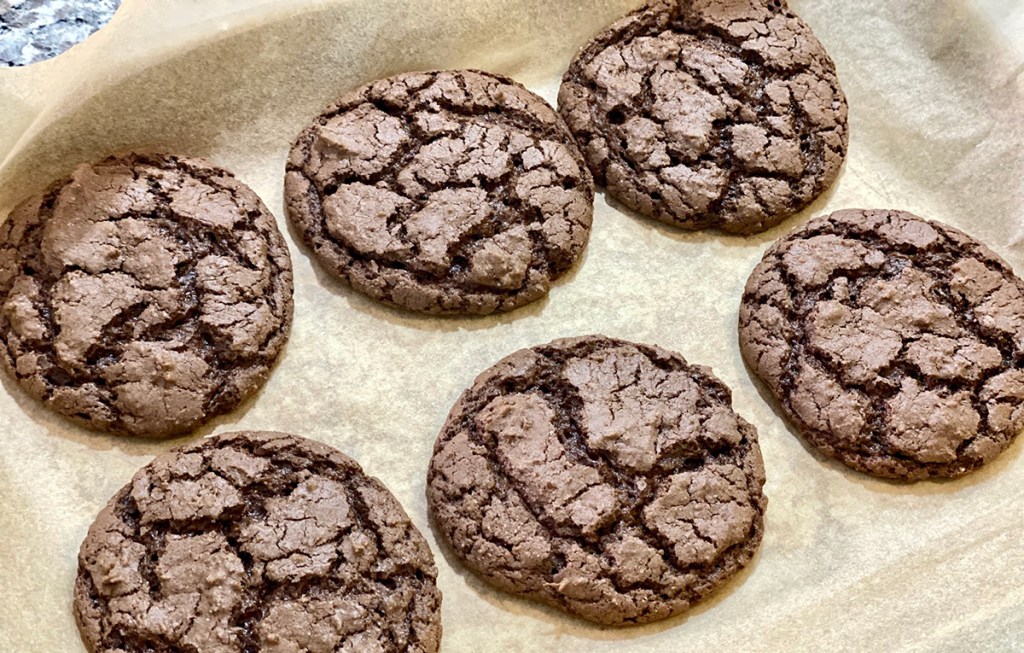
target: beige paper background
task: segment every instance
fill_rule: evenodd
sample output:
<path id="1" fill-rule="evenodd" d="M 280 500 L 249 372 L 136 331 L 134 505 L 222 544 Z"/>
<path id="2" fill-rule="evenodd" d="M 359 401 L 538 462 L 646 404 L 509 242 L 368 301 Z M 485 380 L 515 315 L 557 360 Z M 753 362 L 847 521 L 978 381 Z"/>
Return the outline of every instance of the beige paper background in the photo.
<path id="1" fill-rule="evenodd" d="M 990 466 L 963 480 L 902 485 L 874 480 L 817 457 L 791 433 L 746 371 L 736 344 L 737 305 L 745 279 L 769 242 L 815 215 L 850 206 L 902 208 L 955 225 L 984 240 L 1024 273 L 1024 3 L 1007 0 L 791 0 L 834 57 L 850 104 L 851 139 L 847 164 L 834 188 L 807 211 L 770 232 L 751 238 L 682 232 L 621 212 L 598 194 L 592 241 L 580 266 L 543 301 L 507 315 L 478 319 L 432 319 L 382 307 L 327 278 L 286 228 L 282 200 L 283 165 L 290 142 L 309 119 L 343 91 L 376 77 L 407 70 L 471 66 L 509 74 L 554 102 L 559 78 L 576 48 L 639 0 L 127 0 L 109 26 L 57 59 L 20 69 L 0 69 L 0 215 L 77 164 L 126 148 L 155 148 L 208 157 L 252 186 L 274 212 L 290 243 L 296 275 L 296 318 L 291 341 L 265 389 L 243 408 L 203 429 L 202 435 L 242 428 L 288 430 L 337 446 L 389 486 L 433 545 L 443 594 L 444 651 L 1022 651 L 1024 642 L 1024 437 Z M 512 350 L 560 337 L 594 332 L 663 345 L 712 368 L 734 389 L 735 408 L 759 428 L 767 470 L 769 503 L 765 541 L 751 566 L 711 600 L 668 622 L 625 630 L 601 629 L 493 591 L 465 572 L 439 547 L 425 515 L 424 477 L 431 446 L 451 404 L 477 373 Z M 84 432 L 41 409 L 5 378 L 0 405 L 0 651 L 82 651 L 69 607 L 78 546 L 96 512 L 151 456 L 183 442 L 135 442 Z"/>

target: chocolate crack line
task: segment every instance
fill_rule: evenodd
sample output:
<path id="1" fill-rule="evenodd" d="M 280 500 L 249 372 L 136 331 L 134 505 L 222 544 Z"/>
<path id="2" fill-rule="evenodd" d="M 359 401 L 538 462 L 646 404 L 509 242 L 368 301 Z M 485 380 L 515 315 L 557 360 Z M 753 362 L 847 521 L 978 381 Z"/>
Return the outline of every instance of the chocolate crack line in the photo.
<path id="1" fill-rule="evenodd" d="M 770 62 L 756 50 L 742 50 L 742 44 L 746 42 L 743 38 L 734 36 L 725 28 L 709 23 L 695 24 L 691 17 L 684 8 L 682 3 L 677 3 L 671 19 L 671 28 L 678 33 L 686 33 L 701 41 L 708 34 L 715 36 L 721 43 L 736 49 L 744 59 L 749 56 L 765 67 L 771 67 Z M 799 17 L 787 8 L 786 12 L 769 12 L 773 15 L 769 19 L 779 16 L 785 17 L 789 21 L 804 23 Z M 820 58 L 824 58 L 826 64 L 830 63 L 824 48 L 819 45 L 821 57 L 814 57 L 816 63 L 821 64 Z M 807 65 L 797 64 L 792 70 L 797 74 L 808 71 L 811 66 Z M 729 22 L 730 26 L 736 23 L 750 22 L 743 19 L 737 19 Z M 826 65 L 826 70 L 833 67 Z M 767 27 L 766 22 L 761 24 Z"/>
<path id="2" fill-rule="evenodd" d="M 378 263 L 386 263 L 387 268 L 404 272 L 412 277 L 418 283 L 425 286 L 441 286 L 449 288 L 477 287 L 467 281 L 460 282 L 453 280 L 448 276 L 441 276 L 422 270 L 413 269 L 408 263 L 389 257 L 377 257 L 359 252 L 329 235 L 326 225 L 326 215 L 322 207 L 322 196 L 316 186 L 303 174 L 309 184 L 306 200 L 310 208 L 310 214 L 317 222 L 311 226 L 317 231 L 302 229 L 301 234 L 305 244 L 319 254 L 330 268 L 347 280 L 351 277 L 346 269 L 348 265 L 358 264 L 365 267 Z M 459 267 L 466 257 L 450 254 L 451 250 L 463 247 L 467 244 L 485 238 L 470 231 L 464 234 L 449 248 L 449 254 L 453 261 L 448 270 L 449 275 Z M 515 289 L 497 288 L 486 286 L 479 286 L 477 291 L 496 296 L 514 296 L 526 289 L 530 281 L 529 274 L 522 284 Z M 530 269 L 539 269 L 535 263 L 538 259 L 537 249 L 540 236 L 533 231 L 528 231 L 533 247 Z M 340 254 L 350 262 L 340 266 L 327 263 L 336 254 Z"/>
<path id="3" fill-rule="evenodd" d="M 261 234 L 261 229 L 254 223 L 260 212 L 246 211 L 244 228 L 216 229 L 174 212 L 170 208 L 172 201 L 168 191 L 151 186 L 152 193 L 163 201 L 163 206 L 157 206 L 153 214 L 129 211 L 122 214 L 105 218 L 103 222 L 117 223 L 129 219 L 141 220 L 151 224 L 156 223 L 160 233 L 174 240 L 190 258 L 184 262 L 186 269 L 178 274 L 179 288 L 182 279 L 195 268 L 197 247 L 202 256 L 212 255 L 228 258 L 249 270 L 258 269 L 238 253 L 239 232 L 254 233 L 267 236 L 267 241 L 273 241 L 272 233 Z M 42 241 L 42 237 L 38 233 L 52 217 L 57 200 L 70 180 L 62 180 L 49 190 L 41 207 L 42 212 L 40 221 L 27 229 L 22 242 Z M 216 183 L 213 172 L 190 166 L 172 157 L 172 161 L 188 172 L 191 176 L 213 188 L 227 192 L 241 209 L 242 204 L 233 188 Z M 31 268 L 27 273 L 42 281 L 47 290 L 56 284 L 60 277 L 76 268 L 66 265 L 60 274 L 54 275 L 44 265 L 41 269 Z M 272 250 L 268 257 L 268 262 L 273 269 L 271 274 L 276 286 L 284 270 L 275 254 Z M 276 310 L 276 298 L 272 292 L 266 298 Z M 141 164 L 160 167 L 148 159 L 140 159 Z M 30 260 L 22 262 L 23 274 L 30 265 Z M 37 246 L 30 259 L 41 255 Z M 283 247 L 283 243 L 268 242 L 273 251 L 275 244 Z M 137 180 L 140 173 L 134 168 L 133 173 Z M 201 296 L 207 294 L 196 290 L 194 294 Z M 5 297 L 11 288 L 4 288 L 3 293 Z M 194 236 L 187 234 L 189 230 L 197 232 Z M 140 282 L 139 288 L 146 290 L 146 286 Z M 56 331 L 51 321 L 51 333 Z"/>
<path id="4" fill-rule="evenodd" d="M 290 262 L 286 243 L 278 230 L 276 221 L 273 216 L 254 192 L 249 191 L 253 195 L 257 208 L 246 211 L 245 229 L 241 230 L 236 226 L 220 233 L 215 229 L 207 228 L 202 231 L 207 244 L 221 255 L 230 258 L 250 271 L 259 269 L 247 261 L 246 257 L 227 254 L 237 254 L 237 247 L 225 248 L 220 243 L 220 238 L 227 238 L 234 246 L 241 240 L 235 235 L 241 231 L 265 236 L 268 246 L 267 262 L 271 268 L 271 277 L 276 290 L 281 290 L 283 276 L 291 273 Z M 238 194 L 246 191 L 220 181 L 224 174 L 192 165 L 175 157 L 169 157 L 194 178 L 215 189 L 227 192 L 238 207 L 242 208 L 245 202 Z M 277 303 L 277 292 L 270 292 L 264 299 L 270 307 L 273 314 L 278 316 L 281 308 Z M 256 222 L 263 217 L 267 222 L 265 232 Z M 170 206 L 170 198 L 161 190 L 156 193 L 163 196 Z M 138 171 L 133 168 L 133 174 L 138 175 Z M 195 221 L 184 218 L 190 224 Z M 182 224 L 183 220 L 178 220 L 175 224 Z"/>
<path id="5" fill-rule="evenodd" d="M 364 98 L 357 101 L 337 106 L 317 118 L 317 125 L 323 126 L 331 119 L 350 112 L 367 103 L 394 118 L 401 120 L 410 135 L 408 141 L 391 158 L 383 172 L 368 176 L 353 174 L 355 180 L 370 184 L 380 181 L 391 181 L 389 188 L 398 194 L 416 201 L 403 193 L 395 180 L 397 172 L 405 167 L 422 147 L 436 140 L 461 135 L 469 125 L 503 128 L 506 132 L 516 132 L 530 139 L 536 148 L 544 140 L 570 145 L 574 142 L 570 133 L 558 127 L 556 123 L 548 124 L 528 112 L 506 106 L 469 110 L 463 106 L 440 100 L 434 100 L 440 111 L 425 103 L 396 107 L 375 98 Z M 459 120 L 460 128 L 455 131 L 444 131 L 434 134 L 425 133 L 415 121 L 415 116 L 421 113 L 439 115 L 450 114 Z M 308 128 L 299 138 L 300 147 L 305 152 L 301 166 L 290 163 L 286 166 L 287 171 L 301 172 L 309 177 L 305 169 L 308 164 L 309 152 L 315 137 L 315 128 Z M 451 187 L 449 183 L 440 183 L 437 189 Z M 343 183 L 340 178 L 333 183 Z M 460 86 L 465 82 L 459 77 Z"/>
<path id="6" fill-rule="evenodd" d="M 287 171 L 299 174 L 307 181 L 310 190 L 307 196 L 317 233 L 303 234 L 307 244 L 315 250 L 320 249 L 315 237 L 327 243 L 350 260 L 361 264 L 384 263 L 389 268 L 406 272 L 422 285 L 460 287 L 473 284 L 452 280 L 450 275 L 461 267 L 458 261 L 465 260 L 467 245 L 498 236 L 503 227 L 520 224 L 534 229 L 527 230 L 534 247 L 528 269 L 545 271 L 552 276 L 558 276 L 571 266 L 572 256 L 548 256 L 551 251 L 536 228 L 544 224 L 549 218 L 543 215 L 541 208 L 527 205 L 514 192 L 512 179 L 524 173 L 520 156 L 513 157 L 512 168 L 496 180 L 482 179 L 478 176 L 464 183 L 435 182 L 416 180 L 430 192 L 454 188 L 480 188 L 488 193 L 488 202 L 496 209 L 491 217 L 464 233 L 448 247 L 447 254 L 452 261 L 445 276 L 418 270 L 397 256 L 375 256 L 357 251 L 329 233 L 323 201 L 341 185 L 349 183 L 386 184 L 389 190 L 412 201 L 415 206 L 398 208 L 398 219 L 407 218 L 427 204 L 418 198 L 410 198 L 398 184 L 396 171 L 409 165 L 421 149 L 430 143 L 451 136 L 445 133 L 429 137 L 417 135 L 418 128 L 408 115 L 404 117 L 412 135 L 381 172 L 369 176 L 352 173 L 338 177 L 322 190 L 307 169 L 313 134 L 304 135 L 305 160 L 301 166 L 289 165 Z M 559 173 L 549 164 L 536 167 L 552 172 L 555 179 L 551 186 L 570 190 L 578 187 L 580 180 Z M 479 286 L 480 291 L 499 296 L 513 296 L 524 291 L 531 282 L 529 274 L 518 288 L 511 289 Z M 410 245 L 415 253 L 420 245 L 407 239 L 403 229 L 400 234 L 402 242 Z M 539 149 L 540 141 L 530 133 L 526 134 Z M 453 167 L 468 161 L 469 151 Z"/>
<path id="7" fill-rule="evenodd" d="M 336 546 L 348 535 L 357 530 L 373 537 L 378 559 L 386 556 L 382 538 L 376 525 L 367 517 L 369 510 L 354 484 L 372 486 L 362 479 L 352 479 L 329 463 L 317 461 L 300 468 L 291 468 L 287 460 L 270 481 L 263 481 L 241 488 L 211 467 L 207 451 L 204 455 L 203 474 L 212 473 L 224 480 L 242 495 L 242 504 L 226 511 L 216 518 L 161 520 L 147 525 L 145 534 L 141 533 L 141 513 L 131 493 L 131 486 L 124 488 L 116 499 L 115 517 L 135 532 L 129 539 L 144 546 L 146 551 L 140 571 L 149 584 L 151 597 L 158 597 L 161 591 L 154 566 L 161 556 L 168 535 L 196 536 L 213 532 L 224 535 L 228 548 L 242 562 L 246 575 L 242 582 L 243 595 L 231 619 L 230 627 L 239 630 L 243 639 L 252 639 L 258 623 L 266 616 L 266 608 L 277 598 L 293 599 L 301 596 L 315 594 L 316 590 L 352 592 L 387 586 L 388 582 L 406 580 L 420 586 L 428 571 L 407 564 L 395 565 L 394 573 L 376 572 L 358 579 L 358 585 L 351 587 L 337 574 L 346 561 L 339 555 L 322 577 L 272 582 L 264 576 L 252 583 L 253 557 L 241 550 L 239 539 L 244 526 L 253 521 L 246 516 L 267 514 L 265 504 L 268 499 L 286 497 L 302 482 L 302 472 L 332 480 L 341 484 L 351 509 L 348 517 L 354 522 L 333 537 Z M 96 605 L 104 603 L 89 574 L 80 570 L 79 577 L 87 582 L 90 598 Z M 104 637 L 102 646 L 115 649 L 125 636 L 112 629 Z M 256 455 L 251 447 L 223 447 L 249 455 Z M 387 621 L 375 623 L 395 642 Z M 178 642 L 163 642 L 158 638 L 153 642 L 174 646 L 185 646 Z M 199 477 L 182 477 L 174 480 L 189 480 Z M 289 469 L 285 475 L 280 473 L 282 469 Z M 260 561 L 268 563 L 281 558 Z"/>
<path id="8" fill-rule="evenodd" d="M 500 485 L 491 495 L 514 493 L 520 500 L 523 506 L 555 542 L 570 540 L 598 557 L 606 557 L 603 545 L 620 527 L 635 528 L 633 533 L 659 552 L 675 570 L 681 573 L 720 565 L 734 547 L 722 551 L 711 564 L 685 566 L 676 559 L 673 543 L 667 538 L 649 529 L 642 521 L 642 507 L 651 503 L 658 489 L 657 480 L 670 470 L 655 468 L 644 474 L 619 470 L 602 452 L 595 453 L 586 446 L 579 414 L 583 401 L 568 382 L 546 390 L 543 382 L 559 378 L 567 360 L 587 354 L 552 349 L 540 352 L 549 360 L 555 358 L 553 366 L 541 372 L 542 380 L 521 385 L 510 385 L 509 380 L 467 400 L 460 428 L 469 434 L 470 441 L 488 451 L 492 451 L 487 438 L 481 434 L 473 416 L 496 397 L 512 393 L 526 393 L 538 391 L 560 416 L 567 415 L 568 421 L 555 431 L 568 459 L 596 469 L 601 476 L 601 483 L 626 490 L 629 498 L 623 497 L 630 507 L 619 511 L 615 520 L 597 530 L 596 537 L 588 538 L 576 533 L 566 533 L 548 518 L 540 516 L 541 509 L 514 480 L 496 456 L 486 456 L 489 468 Z M 750 476 L 744 463 L 751 454 L 750 427 L 741 422 L 742 442 L 732 451 L 713 451 L 677 463 L 670 473 L 694 471 L 713 463 L 721 463 L 739 467 Z M 761 491 L 751 492 L 748 479 L 750 506 L 760 515 L 761 507 L 757 499 Z M 689 374 L 696 382 L 705 380 L 679 365 L 676 370 Z M 641 346 L 640 350 L 653 362 L 657 359 L 653 351 Z M 642 492 L 637 487 L 637 475 L 648 483 Z M 506 549 L 505 543 L 487 538 L 480 531 L 480 536 Z M 443 443 L 451 440 L 454 428 L 443 435 Z M 572 406 L 568 411 L 564 410 L 566 404 Z"/>
<path id="9" fill-rule="evenodd" d="M 969 446 L 980 438 L 993 435 L 987 421 L 988 407 L 980 398 L 980 391 L 990 379 L 1011 369 L 1022 369 L 1020 352 L 1005 338 L 984 334 L 973 314 L 973 308 L 967 300 L 956 301 L 950 287 L 952 261 L 974 258 L 991 270 L 999 272 L 1006 282 L 1020 286 L 1005 268 L 971 243 L 968 253 L 963 252 L 964 246 L 951 242 L 944 229 L 936 228 L 942 241 L 923 250 L 909 245 L 899 245 L 869 234 L 837 229 L 833 221 L 825 221 L 801 234 L 800 241 L 823 235 L 835 235 L 883 252 L 888 259 L 885 268 L 902 254 L 907 264 L 925 272 L 939 284 L 939 289 L 932 288 L 931 298 L 951 308 L 957 326 L 987 345 L 1000 351 L 1004 361 L 1001 366 L 983 372 L 975 383 L 932 379 L 907 361 L 898 360 L 912 338 L 902 337 L 902 349 L 892 363 L 877 372 L 876 376 L 893 382 L 868 385 L 848 382 L 836 373 L 832 362 L 811 348 L 806 326 L 810 315 L 837 278 L 844 277 L 854 283 L 877 279 L 894 279 L 905 266 L 881 271 L 835 269 L 816 291 L 803 291 L 808 296 L 802 301 L 792 301 L 794 308 L 788 309 L 771 302 L 784 316 L 795 333 L 792 341 L 786 340 L 786 357 L 779 385 L 787 412 L 799 423 L 836 447 L 856 455 L 869 456 L 870 452 L 860 448 L 843 447 L 825 434 L 804 424 L 793 409 L 791 396 L 800 362 L 807 362 L 816 366 L 845 391 L 854 391 L 870 399 L 871 411 L 867 421 L 871 426 L 869 437 L 874 445 L 883 447 L 886 428 L 886 402 L 900 393 L 898 378 L 908 377 L 916 379 L 927 389 L 970 390 L 972 405 L 980 417 L 978 434 L 965 440 L 957 449 L 958 459 Z M 777 250 L 768 253 L 773 262 L 771 268 L 779 272 L 787 288 L 802 287 L 785 267 Z M 907 461 L 925 468 L 940 468 L 956 463 L 926 463 L 904 454 L 886 450 L 886 456 Z M 924 265 L 916 259 L 923 254 L 943 256 L 946 260 Z M 743 302 L 751 306 L 762 303 L 756 292 L 745 295 Z M 885 224 L 892 224 L 891 213 Z M 850 303 L 850 308 L 858 308 L 857 303 Z M 790 300 L 798 299 L 791 293 Z"/>
<path id="10" fill-rule="evenodd" d="M 336 105 L 318 117 L 317 124 L 323 125 L 333 118 L 348 112 L 364 104 L 369 104 L 392 117 L 400 119 L 408 125 L 412 123 L 411 116 L 418 113 L 438 113 L 445 112 L 463 118 L 477 119 L 485 118 L 493 124 L 504 126 L 510 131 L 520 131 L 526 134 L 539 134 L 546 140 L 571 143 L 571 135 L 555 121 L 547 122 L 540 120 L 533 112 L 506 105 L 469 107 L 453 102 L 442 96 L 428 100 L 417 99 L 410 103 L 391 103 L 384 98 L 371 96 L 372 90 L 368 90 L 360 98 Z M 467 89 L 463 75 L 454 73 L 453 78 L 460 89 L 468 98 L 472 95 Z M 498 78 L 492 78 L 495 83 L 518 89 L 517 84 L 511 80 L 503 81 Z M 435 83 L 437 74 L 413 93 L 419 93 Z M 558 115 L 548 107 L 554 119 Z"/>
<path id="11" fill-rule="evenodd" d="M 742 540 L 721 550 L 712 562 L 704 564 L 680 564 L 676 558 L 674 550 L 675 544 L 667 537 L 646 530 L 627 532 L 657 552 L 672 570 L 663 576 L 682 576 L 699 571 L 704 577 L 696 582 L 710 584 L 708 580 L 727 572 L 725 567 L 748 550 L 753 551 L 754 545 L 759 542 L 763 524 L 760 507 L 755 505 L 756 516 Z M 647 580 L 636 582 L 624 582 L 614 572 L 600 576 L 610 582 L 617 593 L 626 595 L 643 590 L 651 591 L 665 599 L 677 599 L 691 593 L 696 595 L 687 597 L 692 601 L 698 600 L 707 591 L 696 591 L 690 584 L 673 593 L 669 592 L 670 587 L 665 584 Z M 551 558 L 556 561 L 565 557 L 571 550 L 567 543 L 575 544 L 599 559 L 611 569 L 616 567 L 611 554 L 602 548 L 606 540 L 614 539 L 615 533 L 610 533 L 597 544 L 582 543 L 574 539 L 555 536 L 551 538 L 553 551 Z M 503 584 L 503 579 L 491 568 L 477 566 L 468 560 L 466 561 L 482 575 Z M 513 546 L 505 542 L 489 537 L 480 531 L 478 537 L 513 554 Z M 553 583 L 554 578 L 564 567 L 564 563 L 555 564 L 546 575 L 547 583 Z M 549 600 L 551 595 L 543 589 L 523 592 L 527 595 Z M 697 539 L 714 546 L 714 542 L 703 535 L 692 522 L 689 522 Z M 633 619 L 626 619 L 623 623 L 640 622 L 650 610 L 646 609 Z M 572 602 L 587 603 L 586 599 L 572 598 Z M 592 602 L 601 602 L 603 598 L 596 598 Z"/>
<path id="12" fill-rule="evenodd" d="M 722 212 L 726 203 L 737 199 L 737 179 L 740 174 L 729 151 L 731 142 L 724 130 L 737 122 L 731 117 L 714 120 L 709 147 L 696 157 L 682 155 L 671 149 L 666 150 L 671 164 L 657 168 L 642 168 L 627 151 L 626 135 L 606 118 L 602 119 L 593 109 L 597 107 L 595 102 L 591 111 L 595 123 L 606 132 L 605 140 L 617 163 L 625 164 L 637 176 L 653 171 L 663 185 L 672 185 L 660 176 L 663 169 L 681 164 L 695 169 L 706 163 L 712 163 L 727 173 L 725 191 L 693 219 L 712 218 Z M 816 127 L 811 123 L 790 93 L 791 114 L 794 122 L 794 130 L 799 136 L 801 156 L 804 172 L 795 177 L 781 172 L 768 170 L 743 170 L 743 178 L 769 178 L 786 182 L 794 197 L 812 196 L 823 187 L 821 162 L 826 148 L 822 134 L 836 131 L 837 127 Z M 650 74 L 644 77 L 645 89 L 641 96 L 642 107 L 635 114 L 663 127 L 666 121 L 654 115 Z M 770 115 L 766 108 L 766 100 L 757 101 L 743 100 L 744 106 L 753 108 L 761 119 Z M 720 94 L 698 75 L 691 76 L 702 89 L 714 95 Z M 758 122 L 757 126 L 762 128 L 771 135 L 782 136 L 780 131 L 766 122 Z M 809 194 L 800 188 L 809 176 L 816 180 Z M 748 76 L 753 76 L 754 64 L 749 64 Z"/>

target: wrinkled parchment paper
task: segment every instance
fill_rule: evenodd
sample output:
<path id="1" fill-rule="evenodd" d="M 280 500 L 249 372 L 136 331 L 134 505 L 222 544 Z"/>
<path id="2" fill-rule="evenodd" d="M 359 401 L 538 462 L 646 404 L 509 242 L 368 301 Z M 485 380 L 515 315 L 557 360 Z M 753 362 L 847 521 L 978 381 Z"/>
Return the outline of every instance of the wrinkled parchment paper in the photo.
<path id="1" fill-rule="evenodd" d="M 899 485 L 853 473 L 809 450 L 783 423 L 744 367 L 736 342 L 737 307 L 745 279 L 771 241 L 815 215 L 846 207 L 900 208 L 950 223 L 984 240 L 1024 274 L 1024 4 L 1010 0 L 790 0 L 831 52 L 850 102 L 851 137 L 848 160 L 836 186 L 805 212 L 764 235 L 749 238 L 683 232 L 619 211 L 599 193 L 591 246 L 581 264 L 543 301 L 507 315 L 478 319 L 436 319 L 385 308 L 327 278 L 285 225 L 282 195 L 283 168 L 289 144 L 306 122 L 343 91 L 374 78 L 415 69 L 477 67 L 511 75 L 554 102 L 560 76 L 577 48 L 640 0 L 127 0 L 110 25 L 57 59 L 0 73 L 0 217 L 17 201 L 83 162 L 123 149 L 152 148 L 207 157 L 254 188 L 276 215 L 290 242 L 296 273 L 296 319 L 290 343 L 266 387 L 253 401 L 192 437 L 238 429 L 277 429 L 302 434 L 340 448 L 388 485 L 433 545 L 443 594 L 444 651 L 1024 651 L 1024 437 L 988 467 L 960 481 Z M 712 368 L 734 390 L 735 408 L 759 428 L 768 476 L 767 534 L 755 561 L 722 591 L 684 616 L 649 626 L 619 630 L 598 628 L 491 590 L 465 571 L 439 546 L 428 522 L 423 492 L 430 449 L 451 405 L 478 372 L 517 348 L 592 332 L 663 345 Z M 140 442 L 83 432 L 39 407 L 5 378 L 0 405 L 0 652 L 82 651 L 70 609 L 78 546 L 98 510 L 151 456 L 186 441 Z"/>

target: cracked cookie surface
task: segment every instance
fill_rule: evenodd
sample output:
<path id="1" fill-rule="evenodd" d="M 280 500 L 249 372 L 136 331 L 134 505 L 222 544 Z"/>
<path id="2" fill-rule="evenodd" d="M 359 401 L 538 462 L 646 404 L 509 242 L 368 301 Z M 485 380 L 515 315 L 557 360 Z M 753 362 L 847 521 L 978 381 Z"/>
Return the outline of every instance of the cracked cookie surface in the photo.
<path id="1" fill-rule="evenodd" d="M 353 288 L 379 300 L 416 311 L 439 314 L 483 314 L 510 310 L 541 298 L 578 258 L 588 242 L 593 210 L 593 182 L 580 153 L 561 118 L 543 100 L 509 78 L 470 70 L 402 74 L 374 82 L 351 93 L 321 115 L 294 143 L 287 165 L 285 188 L 288 215 L 322 265 Z"/>
<path id="2" fill-rule="evenodd" d="M 597 623 L 621 626 L 655 621 L 683 611 L 723 583 L 749 561 L 761 540 L 766 499 L 762 492 L 764 472 L 755 428 L 732 411 L 730 391 L 706 368 L 692 365 L 667 350 L 596 336 L 561 340 L 512 354 L 479 376 L 454 406 L 435 446 L 428 474 L 427 494 L 430 511 L 455 554 L 480 576 L 501 589 L 535 599 Z"/>
<path id="3" fill-rule="evenodd" d="M 786 414 L 813 446 L 855 469 L 879 476 L 912 480 L 930 477 L 955 477 L 970 472 L 998 455 L 1024 428 L 1024 284 L 994 252 L 958 230 L 899 211 L 847 210 L 817 219 L 773 245 L 749 277 L 740 309 L 739 338 L 744 358 L 779 401 Z"/>
<path id="4" fill-rule="evenodd" d="M 133 436 L 162 437 L 190 431 L 211 417 L 232 410 L 263 383 L 288 336 L 292 319 L 292 269 L 287 247 L 273 217 L 256 195 L 229 173 L 201 160 L 157 154 L 130 154 L 78 167 L 71 177 L 54 183 L 46 193 L 21 203 L 0 227 L 0 363 L 30 394 L 55 411 L 87 427 Z"/>
<path id="5" fill-rule="evenodd" d="M 688 229 L 715 228 L 744 235 L 765 230 L 803 208 L 836 180 L 848 142 L 846 101 L 829 56 L 806 24 L 780 0 L 658 0 L 620 20 L 599 35 L 578 54 L 565 74 L 559 94 L 559 109 L 583 150 L 594 177 L 614 197 L 641 214 Z"/>
<path id="6" fill-rule="evenodd" d="M 287 434 L 238 432 L 210 438 L 160 456 L 138 472 L 98 515 L 81 547 L 73 607 L 82 637 L 91 653 L 197 651 L 205 653 L 331 653 L 431 653 L 438 650 L 441 633 L 436 571 L 429 547 L 396 500 L 378 480 L 366 476 L 353 460 L 325 445 Z"/>

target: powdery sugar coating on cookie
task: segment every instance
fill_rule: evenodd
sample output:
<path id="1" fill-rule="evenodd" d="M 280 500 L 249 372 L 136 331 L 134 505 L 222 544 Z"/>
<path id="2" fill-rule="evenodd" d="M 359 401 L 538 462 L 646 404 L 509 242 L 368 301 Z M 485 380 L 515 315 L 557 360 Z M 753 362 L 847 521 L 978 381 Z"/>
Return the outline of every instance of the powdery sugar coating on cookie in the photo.
<path id="1" fill-rule="evenodd" d="M 292 272 L 287 248 L 271 214 L 254 193 L 228 173 L 201 160 L 161 155 L 128 155 L 78 167 L 72 177 L 55 183 L 44 195 L 22 202 L 0 228 L 0 361 L 29 393 L 52 409 L 88 427 L 136 436 L 157 437 L 187 432 L 213 416 L 233 409 L 263 382 L 288 336 L 292 317 Z"/>
<path id="2" fill-rule="evenodd" d="M 289 216 L 322 263 L 355 289 L 381 300 L 420 312 L 484 314 L 512 309 L 545 296 L 553 282 L 570 268 L 588 242 L 593 210 L 593 184 L 582 157 L 560 117 L 541 99 L 510 79 L 473 70 L 403 74 L 372 83 L 350 94 L 318 118 L 295 142 L 287 165 L 286 194 Z"/>
<path id="3" fill-rule="evenodd" d="M 330 447 L 281 433 L 237 433 L 215 437 L 159 457 L 141 470 L 100 513 L 81 547 L 73 608 L 86 646 L 93 652 L 150 651 L 201 651 L 205 653 L 329 653 L 437 652 L 440 638 L 440 594 L 435 585 L 436 571 L 429 548 L 393 496 L 379 482 L 364 475 L 358 464 Z"/>
<path id="4" fill-rule="evenodd" d="M 740 346 L 750 366 L 767 384 L 807 440 L 827 454 L 860 471 L 884 477 L 910 479 L 959 476 L 979 467 L 1005 449 L 1024 427 L 1024 283 L 988 248 L 953 228 L 903 212 L 847 210 L 815 220 L 770 248 L 747 282 L 739 317 Z"/>
<path id="5" fill-rule="evenodd" d="M 779 0 L 659 0 L 615 23 L 581 51 L 565 74 L 559 96 L 559 109 L 581 146 L 597 181 L 625 205 L 645 215 L 689 229 L 713 227 L 739 234 L 765 230 L 806 206 L 835 181 L 847 147 L 847 104 L 829 57 L 810 29 Z"/>
<path id="6" fill-rule="evenodd" d="M 431 512 L 453 550 L 471 569 L 499 588 L 536 599 L 600 624 L 623 625 L 652 622 L 682 611 L 714 589 L 748 562 L 761 539 L 766 499 L 762 493 L 764 474 L 755 428 L 732 412 L 730 392 L 705 368 L 688 365 L 679 355 L 661 349 L 594 336 L 560 341 L 512 354 L 481 375 L 456 403 L 436 443 L 428 475 L 427 496 Z"/>

